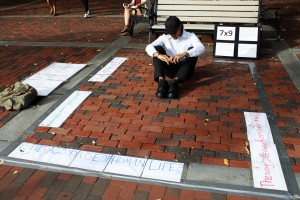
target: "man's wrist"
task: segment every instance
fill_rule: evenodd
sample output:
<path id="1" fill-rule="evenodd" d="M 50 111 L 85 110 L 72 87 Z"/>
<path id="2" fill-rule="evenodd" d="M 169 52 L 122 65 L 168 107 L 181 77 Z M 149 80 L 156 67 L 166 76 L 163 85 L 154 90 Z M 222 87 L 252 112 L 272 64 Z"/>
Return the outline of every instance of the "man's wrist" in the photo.
<path id="1" fill-rule="evenodd" d="M 153 55 L 153 57 L 158 57 L 159 55 L 158 51 L 157 53 L 156 51 Z"/>

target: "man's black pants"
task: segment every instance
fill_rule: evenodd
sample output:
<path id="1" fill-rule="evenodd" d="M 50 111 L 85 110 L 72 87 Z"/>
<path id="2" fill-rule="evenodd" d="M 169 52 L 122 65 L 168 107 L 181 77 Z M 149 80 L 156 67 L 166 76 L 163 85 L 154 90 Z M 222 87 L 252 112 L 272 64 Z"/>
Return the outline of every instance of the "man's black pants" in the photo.
<path id="1" fill-rule="evenodd" d="M 174 77 L 178 77 L 180 82 L 182 82 L 190 78 L 194 73 L 198 57 L 189 57 L 183 60 L 184 61 L 180 61 L 176 64 L 172 63 L 169 63 L 169 65 L 165 62 L 155 57 L 153 57 L 154 71 L 154 79 L 157 83 L 160 76 L 165 78 L 166 76 L 173 79 Z M 155 49 L 161 54 L 167 55 L 164 49 L 160 46 L 155 46 Z"/>

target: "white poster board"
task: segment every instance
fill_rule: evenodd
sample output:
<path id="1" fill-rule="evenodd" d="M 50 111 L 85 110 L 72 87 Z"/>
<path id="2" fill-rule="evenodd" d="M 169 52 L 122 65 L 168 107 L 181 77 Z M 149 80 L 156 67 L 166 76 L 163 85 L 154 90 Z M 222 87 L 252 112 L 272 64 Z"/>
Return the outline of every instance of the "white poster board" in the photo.
<path id="1" fill-rule="evenodd" d="M 269 189 L 287 191 L 287 188 L 284 176 L 282 170 L 276 147 L 274 143 L 271 131 L 266 114 L 264 113 L 248 112 L 244 112 L 246 122 L 248 139 L 249 140 L 251 156 L 252 171 L 253 175 L 254 185 L 255 188 Z"/>
<path id="2" fill-rule="evenodd" d="M 216 38 L 217 40 L 234 41 L 236 36 L 235 37 L 236 31 L 236 27 L 228 26 L 218 26 L 217 29 L 217 34 Z"/>
<path id="3" fill-rule="evenodd" d="M 61 63 L 55 62 L 50 65 L 42 70 L 22 81 L 22 83 L 27 84 L 28 84 L 36 89 L 38 93 L 38 96 L 47 96 L 62 83 L 71 77 L 86 66 L 86 64 L 81 64 Z"/>
<path id="4" fill-rule="evenodd" d="M 238 57 L 239 57 L 256 58 L 257 56 L 257 44 L 238 44 Z"/>
<path id="5" fill-rule="evenodd" d="M 257 42 L 258 40 L 259 31 L 259 27 L 240 27 L 239 30 L 239 41 L 252 41 Z"/>
<path id="6" fill-rule="evenodd" d="M 75 91 L 64 101 L 49 115 L 43 120 L 39 126 L 54 127 L 60 127 L 64 122 L 77 107 L 93 92 L 90 91 Z"/>
<path id="7" fill-rule="evenodd" d="M 216 43 L 215 52 L 215 56 L 219 56 L 232 57 L 234 56 L 234 43 L 228 43 L 218 42 Z"/>

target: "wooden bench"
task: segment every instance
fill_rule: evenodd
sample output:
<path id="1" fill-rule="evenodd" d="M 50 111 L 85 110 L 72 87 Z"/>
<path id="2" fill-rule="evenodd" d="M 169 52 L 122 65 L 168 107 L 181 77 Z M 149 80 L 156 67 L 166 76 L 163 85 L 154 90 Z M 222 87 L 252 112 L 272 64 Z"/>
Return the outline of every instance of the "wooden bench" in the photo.
<path id="1" fill-rule="evenodd" d="M 177 16 L 181 21 L 184 25 L 184 29 L 197 33 L 206 33 L 213 34 L 214 30 L 216 24 L 231 25 L 258 25 L 260 22 L 260 14 L 261 0 L 155 0 L 153 6 L 149 21 L 150 22 L 149 33 L 149 42 L 151 42 L 154 34 L 157 36 L 163 33 L 165 28 L 164 24 L 166 19 L 170 16 Z"/>

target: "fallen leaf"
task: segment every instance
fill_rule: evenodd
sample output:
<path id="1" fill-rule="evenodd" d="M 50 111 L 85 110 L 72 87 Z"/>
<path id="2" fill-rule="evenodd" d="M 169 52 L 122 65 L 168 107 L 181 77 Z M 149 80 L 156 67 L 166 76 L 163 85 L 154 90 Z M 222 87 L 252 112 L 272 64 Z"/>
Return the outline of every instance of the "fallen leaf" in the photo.
<path id="1" fill-rule="evenodd" d="M 228 165 L 229 167 L 230 163 L 228 159 L 224 159 L 224 163 L 227 167 Z"/>

